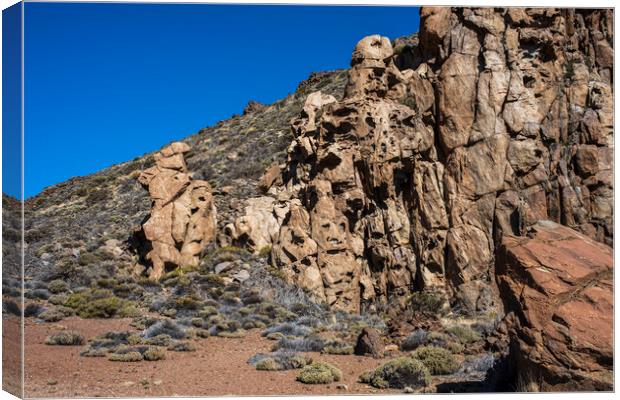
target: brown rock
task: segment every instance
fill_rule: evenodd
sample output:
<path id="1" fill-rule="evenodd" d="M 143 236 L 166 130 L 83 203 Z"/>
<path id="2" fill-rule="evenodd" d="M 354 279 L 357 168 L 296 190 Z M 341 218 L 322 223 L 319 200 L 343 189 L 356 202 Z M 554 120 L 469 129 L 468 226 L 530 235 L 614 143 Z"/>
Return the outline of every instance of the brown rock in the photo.
<path id="1" fill-rule="evenodd" d="M 611 248 L 595 241 L 571 229 L 549 221 L 541 221 L 532 226 L 525 237 L 505 236 L 497 259 L 497 277 L 501 295 L 507 312 L 514 312 L 516 317 L 508 328 L 512 333 L 512 356 L 523 379 L 530 380 L 537 390 L 546 391 L 587 390 L 613 390 L 613 288 L 612 280 L 613 252 Z"/>
<path id="2" fill-rule="evenodd" d="M 383 357 L 384 349 L 384 345 L 381 337 L 375 328 L 364 327 L 358 337 L 356 344 L 354 348 L 354 353 L 361 356 L 364 355 L 371 355 L 376 358 Z"/>

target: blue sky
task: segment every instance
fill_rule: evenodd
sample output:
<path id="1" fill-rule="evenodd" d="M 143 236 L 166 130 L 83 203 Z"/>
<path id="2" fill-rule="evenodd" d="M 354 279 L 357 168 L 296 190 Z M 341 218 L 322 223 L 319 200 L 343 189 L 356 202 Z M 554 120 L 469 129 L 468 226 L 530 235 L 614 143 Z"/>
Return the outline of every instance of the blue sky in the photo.
<path id="1" fill-rule="evenodd" d="M 48 186 L 78 175 L 85 175 L 156 149 L 173 140 L 182 138 L 241 111 L 249 99 L 270 103 L 294 91 L 298 83 L 312 72 L 347 67 L 353 47 L 364 36 L 377 33 L 393 38 L 419 31 L 418 7 L 259 6 L 156 4 L 93 4 L 27 3 L 25 7 L 25 197 L 32 196 Z"/>

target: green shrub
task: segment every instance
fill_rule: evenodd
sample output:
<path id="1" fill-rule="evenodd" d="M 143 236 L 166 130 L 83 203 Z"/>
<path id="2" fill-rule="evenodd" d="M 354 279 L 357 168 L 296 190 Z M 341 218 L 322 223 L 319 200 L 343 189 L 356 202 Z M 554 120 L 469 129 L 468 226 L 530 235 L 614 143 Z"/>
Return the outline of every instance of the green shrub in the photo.
<path id="1" fill-rule="evenodd" d="M 145 344 L 156 346 L 165 346 L 165 347 L 169 346 L 172 342 L 172 338 L 170 335 L 166 334 L 161 334 L 145 340 L 144 341 Z"/>
<path id="2" fill-rule="evenodd" d="M 68 298 L 69 297 L 65 294 L 54 294 L 48 298 L 48 302 L 55 305 L 61 305 L 65 304 Z"/>
<path id="3" fill-rule="evenodd" d="M 432 375 L 448 375 L 456 372 L 459 368 L 459 364 L 453 355 L 449 350 L 443 348 L 432 346 L 421 346 L 412 353 L 412 357 L 413 357 L 421 361 L 427 368 Z"/>
<path id="4" fill-rule="evenodd" d="M 427 291 L 423 291 L 419 292 L 415 292 L 411 297 L 411 308 L 416 311 L 429 314 L 436 315 L 441 315 L 445 313 L 445 299 L 439 294 Z"/>
<path id="5" fill-rule="evenodd" d="M 133 302 L 121 299 L 117 297 L 109 289 L 89 289 L 76 293 L 70 294 L 64 306 L 74 309 L 81 318 L 109 318 L 115 316 L 128 317 L 140 315 Z"/>
<path id="6" fill-rule="evenodd" d="M 268 258 L 271 253 L 272 249 L 273 248 L 269 245 L 262 247 L 259 251 L 259 257 L 264 258 Z"/>
<path id="7" fill-rule="evenodd" d="M 175 342 L 168 346 L 168 350 L 172 351 L 185 352 L 193 352 L 197 350 L 197 346 L 193 343 L 189 342 Z"/>
<path id="8" fill-rule="evenodd" d="M 323 352 L 327 354 L 338 355 L 349 355 L 353 354 L 354 350 L 353 346 L 345 346 L 331 345 L 327 345 L 323 350 Z"/>
<path id="9" fill-rule="evenodd" d="M 202 318 L 207 318 L 214 315 L 218 314 L 218 312 L 216 308 L 212 306 L 205 306 L 199 311 L 198 316 Z"/>
<path id="10" fill-rule="evenodd" d="M 49 336 L 45 339 L 45 344 L 50 345 L 64 345 L 69 346 L 76 345 L 80 345 L 84 344 L 85 340 L 82 334 L 76 331 L 70 330 L 65 330 Z"/>
<path id="11" fill-rule="evenodd" d="M 270 357 L 268 357 L 261 360 L 256 363 L 256 368 L 257 370 L 270 371 L 274 371 L 282 369 L 277 361 Z"/>
<path id="12" fill-rule="evenodd" d="M 297 377 L 297 380 L 306 384 L 326 384 L 342 380 L 342 372 L 334 366 L 325 362 L 315 362 L 306 366 L 305 366 Z"/>
<path id="13" fill-rule="evenodd" d="M 160 347 L 151 346 L 153 347 L 149 347 L 145 352 L 144 350 L 143 356 L 144 360 L 149 361 L 153 361 L 162 360 L 166 358 L 166 350 Z"/>
<path id="14" fill-rule="evenodd" d="M 115 353 L 110 354 L 109 358 L 107 358 L 111 361 L 122 362 L 138 362 L 143 360 L 143 357 L 141 353 L 136 351 L 130 351 L 128 352 L 123 354 Z"/>
<path id="15" fill-rule="evenodd" d="M 406 387 L 413 388 L 427 386 L 430 382 L 430 375 L 428 369 L 419 360 L 407 356 L 394 359 L 372 371 L 366 372 L 359 377 L 360 381 L 381 389 L 390 388 L 395 388 L 402 389 Z"/>
<path id="16" fill-rule="evenodd" d="M 54 308 L 55 309 L 49 309 L 39 314 L 38 318 L 46 322 L 57 322 L 65 318 L 64 314 L 58 310 Z"/>
<path id="17" fill-rule="evenodd" d="M 47 287 L 49 291 L 55 294 L 66 292 L 69 290 L 69 284 L 63 280 L 57 279 L 58 280 L 53 280 L 48 283 Z"/>
<path id="18" fill-rule="evenodd" d="M 464 325 L 454 325 L 447 328 L 446 331 L 447 332 L 455 337 L 461 344 L 466 344 L 478 341 L 482 339 L 481 335 L 477 332 L 472 329 L 468 326 Z"/>

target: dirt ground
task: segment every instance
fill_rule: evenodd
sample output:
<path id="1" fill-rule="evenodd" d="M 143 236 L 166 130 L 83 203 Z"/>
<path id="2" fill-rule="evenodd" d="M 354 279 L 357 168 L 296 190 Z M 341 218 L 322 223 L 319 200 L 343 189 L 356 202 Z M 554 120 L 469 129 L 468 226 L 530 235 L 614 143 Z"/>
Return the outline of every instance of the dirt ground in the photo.
<path id="1" fill-rule="evenodd" d="M 273 342 L 260 336 L 260 330 L 251 330 L 245 338 L 235 339 L 212 337 L 195 341 L 199 349 L 195 352 L 168 352 L 166 360 L 153 362 L 123 363 L 109 361 L 104 357 L 79 357 L 81 346 L 45 346 L 44 341 L 47 336 L 66 327 L 80 331 L 88 339 L 112 330 L 134 330 L 128 326 L 131 319 L 85 320 L 73 316 L 55 324 L 39 323 L 27 318 L 25 330 L 26 343 L 25 358 L 25 397 L 101 397 L 267 395 L 363 394 L 388 393 L 357 382 L 357 378 L 362 372 L 376 367 L 386 361 L 365 357 L 308 353 L 313 359 L 328 361 L 341 369 L 344 376 L 343 381 L 326 385 L 304 385 L 295 380 L 299 370 L 269 372 L 257 370 L 246 361 L 257 352 L 268 352 Z M 341 384 L 345 384 L 347 389 L 337 388 Z"/>
<path id="2" fill-rule="evenodd" d="M 17 396 L 22 396 L 21 379 L 21 330 L 19 318 L 11 315 L 3 318 L 2 333 L 2 359 L 3 389 Z"/>

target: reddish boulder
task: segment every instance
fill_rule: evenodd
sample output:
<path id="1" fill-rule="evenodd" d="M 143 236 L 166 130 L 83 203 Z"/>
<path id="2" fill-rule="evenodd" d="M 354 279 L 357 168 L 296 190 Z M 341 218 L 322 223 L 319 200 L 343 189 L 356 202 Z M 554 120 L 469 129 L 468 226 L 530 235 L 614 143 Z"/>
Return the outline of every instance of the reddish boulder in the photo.
<path id="1" fill-rule="evenodd" d="M 384 350 L 384 345 L 380 336 L 378 332 L 374 328 L 364 327 L 358 337 L 356 345 L 353 352 L 357 355 L 371 355 L 376 358 L 382 357 Z"/>
<path id="2" fill-rule="evenodd" d="M 531 228 L 524 237 L 505 236 L 498 253 L 496 270 L 499 288 L 507 313 L 514 313 L 514 318 L 510 318 L 511 357 L 519 374 L 519 381 L 530 389 L 544 391 L 613 390 L 613 249 L 567 227 L 548 221 L 540 221 Z"/>

